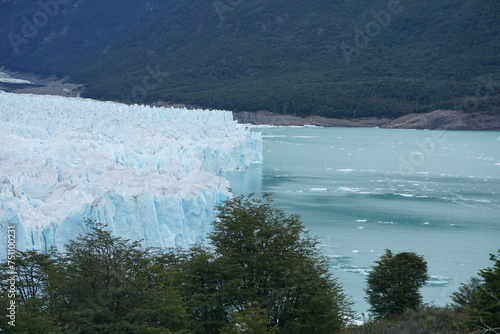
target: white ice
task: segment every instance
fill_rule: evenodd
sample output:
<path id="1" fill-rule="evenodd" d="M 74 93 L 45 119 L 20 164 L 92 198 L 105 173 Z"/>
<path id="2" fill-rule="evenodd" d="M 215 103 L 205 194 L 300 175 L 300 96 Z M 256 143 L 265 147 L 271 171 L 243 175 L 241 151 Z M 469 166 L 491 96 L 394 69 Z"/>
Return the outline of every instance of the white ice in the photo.
<path id="1" fill-rule="evenodd" d="M 32 84 L 30 81 L 26 80 L 13 78 L 9 75 L 3 72 L 0 72 L 0 82 L 14 84 Z"/>
<path id="2" fill-rule="evenodd" d="M 159 108 L 63 97 L 13 94 L 0 92 L 0 239 L 6 241 L 8 226 L 15 226 L 17 248 L 48 250 L 52 245 L 61 250 L 64 244 L 86 230 L 82 222 L 84 218 L 96 219 L 107 225 L 116 235 L 133 240 L 144 239 L 144 246 L 168 247 L 185 246 L 200 241 L 205 237 L 215 216 L 214 207 L 229 197 L 228 182 L 217 174 L 221 172 L 245 169 L 249 164 L 262 162 L 262 141 L 259 133 L 254 133 L 233 120 L 231 112 Z M 1 247 L 0 258 L 5 256 L 7 248 Z"/>

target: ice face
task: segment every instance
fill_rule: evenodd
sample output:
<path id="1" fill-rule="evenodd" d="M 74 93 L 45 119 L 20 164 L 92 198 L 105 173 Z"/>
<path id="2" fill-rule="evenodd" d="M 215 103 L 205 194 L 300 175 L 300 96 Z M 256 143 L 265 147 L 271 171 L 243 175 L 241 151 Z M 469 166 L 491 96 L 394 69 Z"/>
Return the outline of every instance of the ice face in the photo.
<path id="1" fill-rule="evenodd" d="M 220 172 L 243 169 L 262 160 L 262 143 L 260 134 L 254 133 L 234 121 L 231 112 L 148 107 L 65 97 L 0 93 L 0 239 L 7 240 L 7 226 L 16 226 L 17 249 L 48 249 L 53 245 L 61 250 L 64 244 L 85 230 L 83 219 L 96 219 L 105 224 L 118 236 L 133 240 L 144 239 L 143 246 L 167 247 L 187 246 L 203 239 L 215 217 L 214 207 L 230 196 L 228 181 L 215 175 Z M 7 250 L 3 247 L 0 251 L 0 256 L 4 257 Z"/>
<path id="2" fill-rule="evenodd" d="M 4 83 L 19 84 L 32 84 L 30 81 L 21 79 L 12 78 L 10 75 L 0 71 L 0 83 Z"/>

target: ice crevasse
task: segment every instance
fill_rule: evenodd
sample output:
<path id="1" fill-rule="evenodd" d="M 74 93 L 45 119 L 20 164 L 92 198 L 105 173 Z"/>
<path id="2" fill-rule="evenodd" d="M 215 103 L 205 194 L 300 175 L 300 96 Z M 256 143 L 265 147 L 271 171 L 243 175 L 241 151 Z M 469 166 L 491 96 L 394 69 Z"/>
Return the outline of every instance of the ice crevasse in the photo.
<path id="1" fill-rule="evenodd" d="M 231 112 L 214 110 L 190 110 L 174 108 L 160 108 L 55 96 L 0 93 L 0 238 L 6 241 L 9 227 L 16 231 L 16 249 L 33 249 L 48 250 L 53 246 L 60 250 L 66 242 L 85 232 L 84 218 L 95 219 L 106 224 L 115 235 L 133 240 L 143 240 L 143 246 L 164 247 L 186 247 L 204 239 L 216 214 L 214 208 L 230 196 L 228 181 L 216 174 L 226 171 L 239 170 L 262 161 L 262 141 L 259 133 L 253 132 L 234 121 Z M 0 257 L 5 257 L 8 248 L 2 247 Z"/>

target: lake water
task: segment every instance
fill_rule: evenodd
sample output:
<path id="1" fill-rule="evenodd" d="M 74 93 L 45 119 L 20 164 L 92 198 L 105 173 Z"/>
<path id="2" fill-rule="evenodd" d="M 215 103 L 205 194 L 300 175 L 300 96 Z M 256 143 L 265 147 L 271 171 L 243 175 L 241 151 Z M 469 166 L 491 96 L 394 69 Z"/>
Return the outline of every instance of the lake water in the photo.
<path id="1" fill-rule="evenodd" d="M 331 258 L 331 270 L 356 303 L 354 308 L 359 312 L 367 312 L 368 306 L 365 300 L 366 277 L 367 271 L 387 248 L 395 252 L 410 251 L 424 256 L 428 263 L 431 280 L 422 290 L 424 302 L 442 306 L 451 301 L 449 296 L 463 282 L 476 275 L 479 270 L 491 266 L 488 253 L 495 253 L 500 247 L 500 132 L 405 130 L 366 128 L 326 128 L 270 127 L 255 129 L 263 134 L 264 142 L 264 161 L 262 165 L 253 165 L 247 171 L 222 174 L 230 181 L 234 194 L 242 194 L 271 192 L 275 201 L 274 206 L 290 213 L 299 214 L 305 226 L 312 234 L 320 237 L 320 247 L 323 253 Z"/>

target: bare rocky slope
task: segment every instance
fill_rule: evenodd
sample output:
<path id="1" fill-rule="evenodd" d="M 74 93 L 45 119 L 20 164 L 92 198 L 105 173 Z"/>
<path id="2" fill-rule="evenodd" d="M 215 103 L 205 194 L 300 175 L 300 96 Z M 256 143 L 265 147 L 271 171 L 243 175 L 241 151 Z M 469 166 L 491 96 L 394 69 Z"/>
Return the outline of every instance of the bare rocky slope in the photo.
<path id="1" fill-rule="evenodd" d="M 284 115 L 272 113 L 268 111 L 248 112 L 233 112 L 234 118 L 240 122 L 258 125 L 295 126 L 311 125 L 329 127 L 373 127 L 403 129 L 469 130 L 500 130 L 500 115 L 483 112 L 466 113 L 462 111 L 450 110 L 437 110 L 432 112 L 419 114 L 415 113 L 403 116 L 396 119 L 375 118 L 339 119 L 316 116 L 311 116 L 303 118 L 292 115 Z"/>

